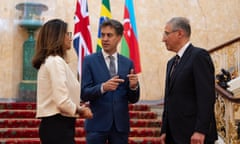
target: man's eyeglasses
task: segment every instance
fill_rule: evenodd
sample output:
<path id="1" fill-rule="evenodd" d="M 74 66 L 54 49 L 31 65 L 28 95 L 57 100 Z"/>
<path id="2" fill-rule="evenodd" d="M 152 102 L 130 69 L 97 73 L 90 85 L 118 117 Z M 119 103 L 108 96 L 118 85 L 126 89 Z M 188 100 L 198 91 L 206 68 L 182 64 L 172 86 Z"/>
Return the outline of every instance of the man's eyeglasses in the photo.
<path id="1" fill-rule="evenodd" d="M 170 35 L 170 34 L 178 31 L 179 30 L 174 30 L 170 32 L 164 31 L 163 35 L 166 36 Z"/>

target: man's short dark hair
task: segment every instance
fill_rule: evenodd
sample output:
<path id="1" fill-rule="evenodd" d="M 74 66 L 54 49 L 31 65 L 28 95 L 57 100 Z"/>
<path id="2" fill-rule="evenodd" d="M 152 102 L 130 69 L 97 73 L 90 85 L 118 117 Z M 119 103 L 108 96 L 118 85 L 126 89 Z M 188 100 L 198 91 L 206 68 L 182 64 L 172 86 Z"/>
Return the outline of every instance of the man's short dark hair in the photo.
<path id="1" fill-rule="evenodd" d="M 124 29 L 122 23 L 121 23 L 118 21 L 114 19 L 107 19 L 101 24 L 100 28 L 103 28 L 109 26 L 115 29 L 117 35 L 123 35 L 123 31 Z"/>

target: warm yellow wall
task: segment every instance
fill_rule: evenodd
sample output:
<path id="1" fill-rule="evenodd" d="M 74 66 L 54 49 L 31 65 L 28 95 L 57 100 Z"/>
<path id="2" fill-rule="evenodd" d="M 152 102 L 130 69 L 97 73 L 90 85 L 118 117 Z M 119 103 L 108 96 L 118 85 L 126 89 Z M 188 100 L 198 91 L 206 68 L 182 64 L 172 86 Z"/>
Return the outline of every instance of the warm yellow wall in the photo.
<path id="1" fill-rule="evenodd" d="M 134 0 L 135 7 L 136 21 L 138 29 L 138 34 L 142 67 L 142 73 L 140 74 L 141 92 L 141 98 L 144 100 L 160 100 L 163 96 L 165 73 L 165 67 L 167 60 L 174 54 L 167 51 L 164 45 L 161 41 L 163 28 L 164 28 L 165 22 L 174 16 L 185 16 L 189 18 L 192 24 L 192 37 L 191 41 L 195 45 L 208 49 L 223 43 L 240 35 L 240 5 L 239 0 L 222 1 L 218 0 L 138 0 Z M 25 30 L 17 25 L 17 19 L 19 15 L 19 11 L 14 8 L 20 2 L 25 2 L 25 0 L 2 0 L 0 10 L 0 35 L 1 33 L 0 43 L 0 99 L 10 98 L 13 99 L 18 96 L 18 85 L 22 78 L 22 45 L 28 36 Z M 48 11 L 41 13 L 45 21 L 54 18 L 61 18 L 69 23 L 69 27 L 73 30 L 73 20 L 76 2 L 76 0 L 32 0 L 32 2 L 40 2 L 48 6 Z M 100 12 L 101 0 L 89 0 L 88 2 L 93 44 L 95 49 L 97 35 L 98 23 Z M 123 15 L 124 0 L 110 0 L 113 19 L 114 18 L 122 21 Z M 72 53 L 75 51 L 71 51 L 72 57 L 70 60 L 74 63 L 77 57 Z"/>

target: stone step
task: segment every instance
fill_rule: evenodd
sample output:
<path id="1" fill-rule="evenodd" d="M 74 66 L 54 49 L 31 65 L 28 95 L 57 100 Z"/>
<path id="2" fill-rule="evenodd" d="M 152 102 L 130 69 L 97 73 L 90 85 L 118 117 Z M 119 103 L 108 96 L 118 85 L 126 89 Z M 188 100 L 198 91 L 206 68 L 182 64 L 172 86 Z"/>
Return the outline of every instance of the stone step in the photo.
<path id="1" fill-rule="evenodd" d="M 32 102 L 16 102 L 6 103 L 0 102 L 0 110 L 4 110 L 2 109 L 7 110 L 5 109 L 14 110 L 36 110 L 36 103 Z M 130 111 L 150 111 L 150 109 L 149 105 L 145 104 L 129 104 L 129 106 L 128 106 Z"/>
<path id="2" fill-rule="evenodd" d="M 34 110 L 15 110 L 9 109 L 11 110 L 0 110 L 0 118 L 26 118 L 24 119 L 31 118 L 35 118 L 36 115 L 36 111 Z M 143 119 L 143 118 L 146 119 L 153 119 L 157 118 L 157 114 L 155 112 L 147 111 L 129 111 L 129 113 L 130 117 L 134 119 L 136 118 Z"/>
<path id="3" fill-rule="evenodd" d="M 0 128 L 0 138 L 38 138 L 39 136 L 38 132 L 38 128 Z M 144 127 L 146 128 L 131 128 L 130 131 L 130 137 L 159 137 L 160 135 L 160 128 L 148 128 Z M 85 131 L 83 127 L 76 127 L 75 136 L 78 137 L 85 137 Z"/>
<path id="4" fill-rule="evenodd" d="M 157 118 L 159 119 L 163 118 L 162 117 L 164 106 L 165 105 L 161 104 L 159 105 L 151 105 L 150 107 L 151 111 L 157 114 Z"/>
<path id="5" fill-rule="evenodd" d="M 40 123 L 40 119 L 32 118 L 25 119 L 13 118 L 7 118 L 3 119 L 0 119 L 0 128 L 31 128 L 38 127 Z M 160 127 L 161 125 L 161 121 L 158 119 L 130 119 L 130 126 L 133 127 Z M 85 119 L 78 118 L 76 121 L 76 127 L 84 127 L 84 123 Z"/>
<path id="6" fill-rule="evenodd" d="M 0 141 L 1 144 L 40 144 L 40 139 L 38 138 L 1 138 Z M 155 138 L 157 137 L 129 137 L 128 144 L 159 144 L 160 142 L 159 137 Z M 76 144 L 86 144 L 86 142 L 85 138 L 75 138 Z"/>
<path id="7" fill-rule="evenodd" d="M 36 103 L 21 102 L 11 103 L 0 103 L 0 144 L 40 144 L 40 141 L 38 131 L 38 127 L 40 123 L 40 119 L 35 118 L 36 112 Z M 161 120 L 159 119 L 159 115 L 162 111 L 159 111 L 158 107 L 150 106 L 147 104 L 136 103 L 138 104 L 129 104 L 130 128 L 129 140 L 128 144 L 159 144 L 160 142 L 159 138 L 160 134 L 161 124 Z M 85 136 L 84 123 L 85 119 L 78 118 L 76 122 L 76 135 L 75 139 L 77 144 L 86 144 Z"/>
<path id="8" fill-rule="evenodd" d="M 146 101 L 148 100 L 142 101 L 140 101 L 136 104 L 141 105 L 148 105 L 150 107 L 150 111 L 155 112 L 157 114 L 157 118 L 160 119 L 162 118 L 162 116 L 164 105 L 164 100 L 162 99 L 158 100 L 150 100 Z"/>

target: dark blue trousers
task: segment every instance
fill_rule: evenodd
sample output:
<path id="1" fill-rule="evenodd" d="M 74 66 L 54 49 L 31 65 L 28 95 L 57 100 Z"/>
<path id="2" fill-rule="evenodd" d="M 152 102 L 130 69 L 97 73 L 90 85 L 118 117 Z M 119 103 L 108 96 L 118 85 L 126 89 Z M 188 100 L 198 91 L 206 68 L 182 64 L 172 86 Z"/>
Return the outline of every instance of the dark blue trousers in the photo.
<path id="1" fill-rule="evenodd" d="M 106 132 L 102 132 L 88 131 L 87 134 L 87 144 L 128 144 L 128 133 L 122 132 L 118 132 L 115 126 L 115 124 L 113 124 L 112 129 L 111 127 L 110 131 Z"/>

